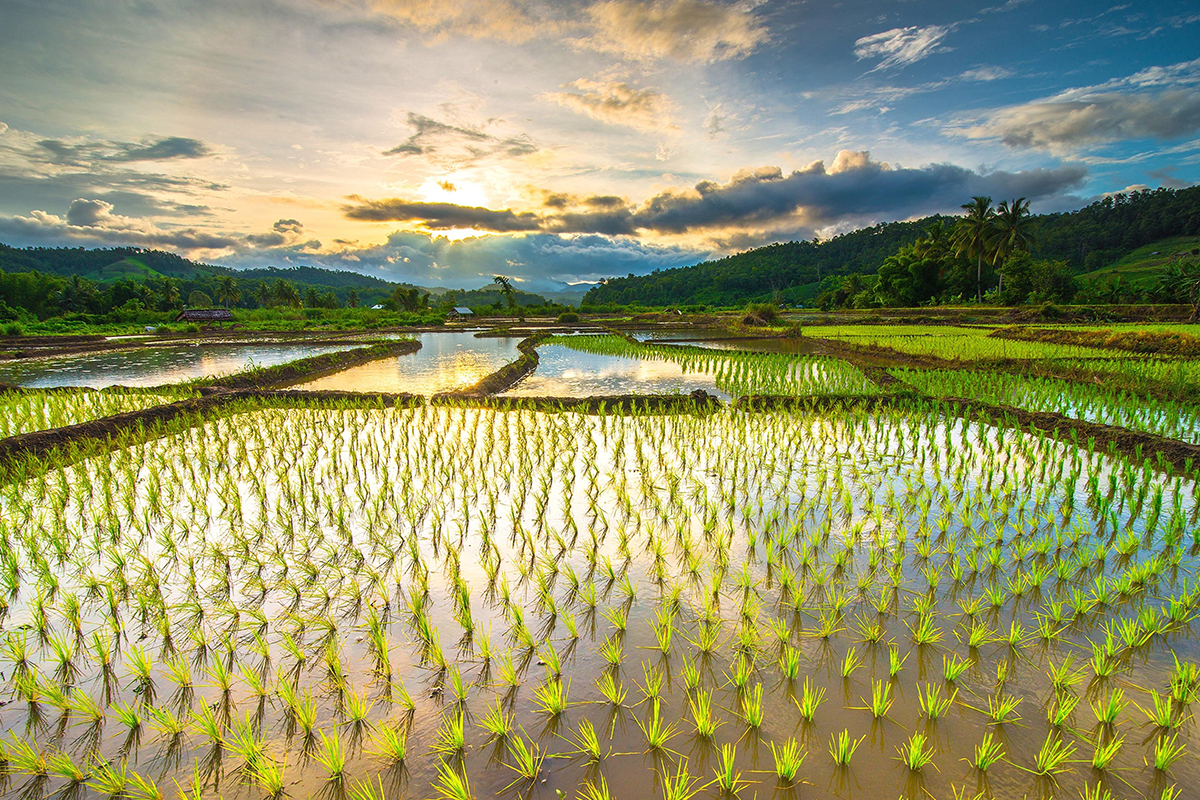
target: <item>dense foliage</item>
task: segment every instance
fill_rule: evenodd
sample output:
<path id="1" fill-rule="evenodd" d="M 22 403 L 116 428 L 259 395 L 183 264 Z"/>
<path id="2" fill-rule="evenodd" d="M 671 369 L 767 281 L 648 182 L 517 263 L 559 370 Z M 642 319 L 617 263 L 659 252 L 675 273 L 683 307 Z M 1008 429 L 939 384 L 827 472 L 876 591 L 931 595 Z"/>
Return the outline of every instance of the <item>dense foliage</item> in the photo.
<path id="1" fill-rule="evenodd" d="M 971 298 L 980 282 L 984 291 L 997 290 L 1010 260 L 1015 284 L 1009 291 L 992 295 L 996 302 L 1020 303 L 1043 299 L 1070 300 L 1078 289 L 1088 289 L 1087 301 L 1104 301 L 1105 286 L 1087 287 L 1076 284 L 1075 277 L 1105 265 L 1133 249 L 1172 236 L 1200 234 L 1200 187 L 1176 190 L 1163 188 L 1109 196 L 1074 212 L 1033 216 L 1034 241 L 1027 247 L 1032 262 L 1026 260 L 1023 247 L 1011 247 L 1011 255 L 992 264 L 960 251 L 952 240 L 958 218 L 935 216 L 909 222 L 884 223 L 819 242 L 799 241 L 777 244 L 687 267 L 607 280 L 586 295 L 585 306 L 615 305 L 676 306 L 695 304 L 739 306 L 751 301 L 808 302 L 819 297 L 822 305 L 915 305 Z M 1169 299 L 1150 288 L 1133 297 L 1123 288 L 1118 301 Z M 932 238 L 936 247 L 918 247 L 918 242 Z"/>
<path id="2" fill-rule="evenodd" d="M 12 331 L 51 319 L 72 323 L 67 327 L 163 322 L 185 307 L 221 306 L 245 310 L 331 310 L 379 307 L 384 311 L 415 315 L 422 321 L 444 313 L 454 305 L 467 305 L 479 314 L 500 313 L 509 308 L 508 298 L 496 287 L 470 291 L 456 290 L 433 296 L 413 286 L 351 272 L 304 267 L 239 270 L 194 262 L 171 253 L 137 248 L 14 248 L 0 243 L 0 322 L 8 323 Z M 560 313 L 563 309 L 538 295 L 513 289 L 511 306 L 529 314 Z"/>

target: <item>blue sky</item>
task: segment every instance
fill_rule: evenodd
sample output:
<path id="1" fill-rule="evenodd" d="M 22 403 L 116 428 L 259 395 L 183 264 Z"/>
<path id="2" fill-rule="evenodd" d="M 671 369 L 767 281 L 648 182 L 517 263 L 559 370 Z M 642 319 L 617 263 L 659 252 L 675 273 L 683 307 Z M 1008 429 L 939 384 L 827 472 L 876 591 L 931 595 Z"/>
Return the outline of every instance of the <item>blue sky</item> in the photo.
<path id="1" fill-rule="evenodd" d="M 1200 9 L 1186 2 L 1123 4 L 1013 1 L 972 6 L 945 2 L 715 2 L 708 0 L 529 2 L 522 0 L 276 0 L 269 2 L 153 0 L 6 0 L 0 48 L 0 240 L 14 245 L 142 245 L 231 266 L 313 264 L 433 285 L 477 285 L 502 272 L 536 289 L 686 264 L 773 241 L 831 235 L 875 222 L 954 211 L 973 194 L 1032 198 L 1034 211 L 1071 210 L 1107 193 L 1135 188 L 1192 185 L 1200 174 Z"/>

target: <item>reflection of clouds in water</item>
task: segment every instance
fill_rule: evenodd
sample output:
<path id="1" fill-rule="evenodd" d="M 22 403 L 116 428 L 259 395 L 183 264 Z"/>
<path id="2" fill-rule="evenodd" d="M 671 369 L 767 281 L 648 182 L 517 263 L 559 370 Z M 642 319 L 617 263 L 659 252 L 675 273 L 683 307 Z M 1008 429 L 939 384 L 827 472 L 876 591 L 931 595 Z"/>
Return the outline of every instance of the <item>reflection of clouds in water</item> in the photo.
<path id="1" fill-rule="evenodd" d="M 687 393 L 699 388 L 725 398 L 727 394 L 717 389 L 714 376 L 706 373 L 688 373 L 676 362 L 593 354 L 573 350 L 560 346 L 551 345 L 539 349 L 540 361 L 536 371 L 506 393 L 511 396 L 583 396 L 613 394 L 654 394 Z"/>
<path id="2" fill-rule="evenodd" d="M 511 337 L 475 338 L 471 332 L 454 331 L 421 334 L 422 348 L 411 354 L 366 364 L 316 379 L 298 388 L 350 391 L 408 392 L 428 395 L 474 384 L 519 356 L 516 346 L 520 339 Z"/>
<path id="3" fill-rule="evenodd" d="M 98 388 L 115 385 L 142 387 L 229 374 L 254 366 L 268 367 L 316 355 L 350 349 L 350 345 L 323 345 L 252 344 L 248 345 L 197 345 L 157 347 L 106 352 L 0 365 L 0 381 L 32 388 L 71 386 Z"/>

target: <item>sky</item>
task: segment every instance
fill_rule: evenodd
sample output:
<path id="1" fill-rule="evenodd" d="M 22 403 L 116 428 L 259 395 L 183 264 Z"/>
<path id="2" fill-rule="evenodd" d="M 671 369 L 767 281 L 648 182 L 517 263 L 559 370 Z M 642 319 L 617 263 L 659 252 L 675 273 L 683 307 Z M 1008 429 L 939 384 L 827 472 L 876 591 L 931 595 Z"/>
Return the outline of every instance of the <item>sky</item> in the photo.
<path id="1" fill-rule="evenodd" d="M 143 246 L 233 267 L 314 265 L 432 286 L 478 286 L 503 273 L 530 290 L 551 290 L 608 277 L 690 264 L 773 242 L 831 236 L 874 223 L 956 211 L 974 195 L 1030 198 L 1034 212 L 1072 210 L 1118 190 L 1189 186 L 1200 180 L 1200 12 L 1194 2 L 1109 3 L 999 0 L 992 5 L 934 1 L 651 0 L 0 0 L 0 241 L 17 246 Z"/>

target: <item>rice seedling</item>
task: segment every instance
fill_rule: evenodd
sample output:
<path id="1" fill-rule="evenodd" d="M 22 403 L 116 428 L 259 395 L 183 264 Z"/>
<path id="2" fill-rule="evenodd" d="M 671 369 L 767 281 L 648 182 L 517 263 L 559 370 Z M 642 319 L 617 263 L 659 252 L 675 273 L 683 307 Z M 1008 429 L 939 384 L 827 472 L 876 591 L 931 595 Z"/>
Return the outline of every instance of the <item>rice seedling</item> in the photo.
<path id="1" fill-rule="evenodd" d="M 467 776 L 454 770 L 450 765 L 443 761 L 438 764 L 438 773 L 437 778 L 434 782 L 433 787 L 437 794 L 436 800 L 473 800 L 474 796 Z"/>
<path id="2" fill-rule="evenodd" d="M 688 701 L 696 731 L 696 735 L 703 739 L 711 739 L 720 723 L 713 719 L 711 697 L 707 691 L 699 690 Z M 744 710 L 749 696 L 743 698 L 743 706 Z M 758 689 L 758 697 L 761 702 L 761 685 Z M 752 724 L 747 721 L 753 727 L 759 727 Z M 761 714 L 761 707 L 757 713 Z M 758 722 L 761 724 L 761 717 Z"/>
<path id="3" fill-rule="evenodd" d="M 883 681 L 877 681 L 872 684 L 872 691 L 870 700 L 862 700 L 875 719 L 885 718 L 893 702 L 890 684 Z"/>
<path id="4" fill-rule="evenodd" d="M 585 719 L 581 721 L 571 740 L 576 747 L 573 753 L 583 756 L 586 763 L 596 763 L 603 759 L 606 755 L 602 748 L 597 734 L 591 721 Z"/>
<path id="5" fill-rule="evenodd" d="M 1093 710 L 1099 723 L 1106 726 L 1113 726 L 1125 707 L 1124 692 L 1119 688 L 1115 688 L 1106 700 L 1093 705 Z"/>
<path id="6" fill-rule="evenodd" d="M 780 783 L 786 786 L 795 782 L 798 773 L 808 753 L 802 752 L 798 743 L 794 738 L 788 738 L 778 749 L 773 741 L 770 745 L 774 763 L 775 773 Z"/>
<path id="7" fill-rule="evenodd" d="M 1124 744 L 1125 738 L 1123 736 L 1105 741 L 1101 739 L 1096 742 L 1091 763 L 1093 768 L 1100 771 L 1105 771 L 1112 765 Z"/>
<path id="8" fill-rule="evenodd" d="M 932 763 L 933 757 L 932 751 L 928 749 L 926 737 L 922 734 L 913 734 L 909 740 L 902 746 L 897 748 L 898 758 L 910 771 L 919 772 Z"/>
<path id="9" fill-rule="evenodd" d="M 986 773 L 989 768 L 1005 758 L 1005 751 L 1003 745 L 996 740 L 993 732 L 989 731 L 984 733 L 981 743 L 975 747 L 971 765 L 981 773 Z"/>
<path id="10" fill-rule="evenodd" d="M 506 745 L 507 752 L 512 761 L 504 765 L 517 772 L 517 777 L 506 789 L 518 784 L 523 781 L 531 783 L 537 780 L 541 772 L 546 756 L 541 750 L 539 745 L 533 742 L 528 743 L 519 735 L 514 735 L 508 738 Z"/>
<path id="11" fill-rule="evenodd" d="M 855 752 L 865 737 L 853 740 L 847 729 L 838 734 L 832 734 L 830 742 L 829 751 L 835 764 L 842 767 L 848 766 Z"/>
<path id="12" fill-rule="evenodd" d="M 676 733 L 676 727 L 672 724 L 663 722 L 660 712 L 660 703 L 656 700 L 651 703 L 651 714 L 645 722 L 638 720 L 637 724 L 642 731 L 648 746 L 648 751 L 658 751 L 666 749 L 666 745 Z"/>
<path id="13" fill-rule="evenodd" d="M 957 690 L 953 691 L 948 697 L 942 698 L 941 693 L 941 687 L 926 683 L 923 688 L 918 690 L 919 703 L 922 711 L 930 721 L 934 721 L 944 716 L 954 702 L 957 696 Z"/>
<path id="14" fill-rule="evenodd" d="M 793 698 L 803 719 L 810 723 L 813 722 L 817 710 L 824 700 L 826 691 L 823 687 L 815 686 L 810 683 L 810 679 L 806 676 L 799 698 Z"/>
<path id="15" fill-rule="evenodd" d="M 1156 740 L 1153 755 L 1153 767 L 1159 771 L 1169 771 L 1174 764 L 1186 754 L 1186 746 L 1178 741 L 1180 735 L 1174 734 L 1169 737 L 1161 736 Z"/>
<path id="16" fill-rule="evenodd" d="M 1035 756 L 1033 772 L 1037 775 L 1052 778 L 1069 770 L 1072 756 L 1076 749 L 1075 745 L 1066 745 L 1055 732 L 1051 732 Z"/>
<path id="17" fill-rule="evenodd" d="M 371 736 L 374 747 L 373 754 L 390 765 L 404 763 L 407 756 L 407 731 L 392 725 L 385 724 L 377 727 Z"/>

